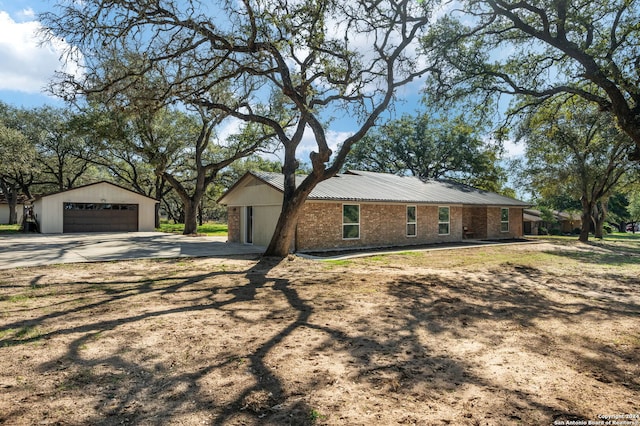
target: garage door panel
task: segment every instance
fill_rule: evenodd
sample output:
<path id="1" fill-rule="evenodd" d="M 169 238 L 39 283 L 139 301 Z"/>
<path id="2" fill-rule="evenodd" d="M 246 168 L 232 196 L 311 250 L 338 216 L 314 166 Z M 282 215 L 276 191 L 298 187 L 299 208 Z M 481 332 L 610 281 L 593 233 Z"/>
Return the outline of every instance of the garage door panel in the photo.
<path id="1" fill-rule="evenodd" d="M 138 230 L 138 205 L 97 204 L 81 203 L 65 203 L 64 207 L 63 228 L 63 233 L 110 232 L 134 232 Z"/>

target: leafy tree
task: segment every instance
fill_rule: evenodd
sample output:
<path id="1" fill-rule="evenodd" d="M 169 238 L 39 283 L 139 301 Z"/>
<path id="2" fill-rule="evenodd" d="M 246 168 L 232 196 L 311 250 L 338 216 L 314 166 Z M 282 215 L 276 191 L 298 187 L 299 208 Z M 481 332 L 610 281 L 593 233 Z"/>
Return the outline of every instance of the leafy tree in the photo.
<path id="1" fill-rule="evenodd" d="M 528 162 L 525 172 L 531 179 L 531 184 L 543 198 L 559 194 L 567 194 L 580 199 L 582 210 L 582 227 L 579 241 L 587 242 L 592 223 L 594 225 L 596 237 L 601 238 L 604 223 L 606 219 L 609 199 L 619 185 L 621 177 L 634 167 L 626 158 L 625 154 L 633 143 L 627 135 L 620 132 L 615 128 L 609 115 L 576 98 L 569 102 L 560 102 L 541 109 L 527 117 L 521 124 L 519 130 L 521 139 L 527 142 L 526 155 Z"/>
<path id="2" fill-rule="evenodd" d="M 216 140 L 214 129 L 224 120 L 224 115 L 207 113 L 206 109 L 198 108 L 194 111 L 183 111 L 162 106 L 155 109 L 149 107 L 137 108 L 134 99 L 129 98 L 131 102 L 130 107 L 117 110 L 113 108 L 94 112 L 94 118 L 85 123 L 84 131 L 92 133 L 100 158 L 99 162 L 108 167 L 119 178 L 127 181 L 143 194 L 151 188 L 155 189 L 155 198 L 160 199 L 169 193 L 164 187 L 166 182 L 183 203 L 178 216 L 185 223 L 184 234 L 196 233 L 198 221 L 197 217 L 202 208 L 201 201 L 220 171 L 236 160 L 252 153 L 262 144 L 263 139 L 255 135 L 236 135 L 225 141 Z M 173 205 L 166 203 L 165 209 L 173 214 L 176 210 Z M 100 119 L 100 128 L 90 126 Z M 138 92 L 130 92 L 129 96 L 137 96 Z M 150 171 L 155 177 L 152 182 Z"/>
<path id="3" fill-rule="evenodd" d="M 19 131 L 8 127 L 0 120 L 0 157 L 2 160 L 0 163 L 0 190 L 5 196 L 7 200 L 9 208 L 9 224 L 17 224 L 17 216 L 16 211 L 18 196 L 21 189 L 21 179 L 25 172 L 31 167 L 35 153 L 27 137 Z"/>
<path id="4" fill-rule="evenodd" d="M 629 199 L 629 203 L 627 207 L 628 217 L 632 225 L 632 232 L 635 234 L 637 224 L 640 223 L 640 190 L 635 190 L 630 193 Z"/>
<path id="5" fill-rule="evenodd" d="M 86 178 L 91 170 L 93 153 L 86 140 L 76 133 L 72 127 L 74 117 L 70 110 L 50 107 L 43 107 L 24 111 L 21 116 L 25 123 L 22 130 L 33 141 L 37 153 L 36 160 L 39 165 L 40 172 L 36 181 L 37 185 L 46 190 L 64 191 L 80 184 L 87 183 Z"/>
<path id="6" fill-rule="evenodd" d="M 19 194 L 23 194 L 28 198 L 32 198 L 31 189 L 35 175 L 38 171 L 36 160 L 36 152 L 34 144 L 23 130 L 28 122 L 22 118 L 22 110 L 0 102 L 0 159 L 0 189 L 6 196 L 10 210 L 9 222 L 13 224 L 17 222 L 16 207 Z"/>
<path id="7" fill-rule="evenodd" d="M 559 96 L 579 96 L 615 117 L 618 125 L 634 142 L 630 159 L 640 160 L 640 86 L 638 82 L 640 66 L 640 27 L 637 20 L 640 15 L 640 2 L 621 0 L 574 1 L 564 0 L 509 1 L 505 0 L 465 0 L 445 14 L 429 36 L 424 39 L 425 47 L 442 72 L 436 74 L 430 89 L 434 94 L 446 97 L 455 91 L 458 95 L 481 93 L 485 99 L 498 95 L 520 95 L 525 97 L 519 108 L 536 105 Z"/>
<path id="8" fill-rule="evenodd" d="M 396 90 L 424 73 L 429 67 L 418 57 L 415 43 L 430 21 L 431 1 L 396 0 L 315 1 L 280 0 L 231 2 L 225 1 L 198 2 L 194 0 L 142 2 L 122 0 L 87 0 L 62 4 L 59 14 L 48 13 L 43 16 L 52 37 L 63 37 L 82 54 L 87 67 L 84 79 L 63 78 L 57 92 L 68 95 L 76 93 L 109 93 L 108 99 L 117 101 L 119 96 L 139 84 L 142 76 L 153 74 L 161 77 L 163 82 L 148 102 L 197 104 L 261 127 L 261 134 L 275 133 L 284 150 L 284 198 L 282 211 L 266 255 L 285 256 L 289 250 L 300 211 L 308 195 L 318 183 L 335 175 L 342 167 L 350 148 L 362 138 L 392 101 Z M 354 131 L 334 154 L 327 144 L 327 121 L 333 114 L 348 115 L 353 121 Z M 311 171 L 300 185 L 296 186 L 295 175 L 299 165 L 295 154 L 306 132 L 312 132 L 318 149 L 310 155 Z M 110 58 L 120 58 L 128 52 L 141 52 L 138 60 L 129 62 L 127 67 L 110 67 Z M 221 85 L 228 95 L 220 95 Z"/>
<path id="9" fill-rule="evenodd" d="M 426 113 L 415 116 L 406 115 L 399 119 L 388 122 L 375 131 L 370 131 L 352 150 L 347 158 L 345 167 L 355 169 L 400 174 L 409 174 L 424 179 L 450 179 L 491 191 L 500 191 L 502 185 L 506 180 L 506 174 L 497 164 L 500 149 L 499 145 L 487 143 L 480 138 L 478 127 L 470 125 L 462 116 L 452 119 L 444 118 L 435 118 Z"/>

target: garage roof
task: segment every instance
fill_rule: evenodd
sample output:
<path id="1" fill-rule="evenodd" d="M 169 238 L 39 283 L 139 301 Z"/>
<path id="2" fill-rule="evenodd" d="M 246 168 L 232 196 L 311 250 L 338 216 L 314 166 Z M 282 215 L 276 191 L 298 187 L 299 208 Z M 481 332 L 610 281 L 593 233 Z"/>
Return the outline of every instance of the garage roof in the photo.
<path id="1" fill-rule="evenodd" d="M 66 192 L 73 191 L 83 188 L 103 184 L 107 184 L 119 189 L 127 191 L 142 197 L 148 198 L 153 200 L 157 202 L 158 200 L 156 199 L 132 190 L 113 183 L 106 181 L 100 181 L 94 183 L 83 185 L 76 187 L 63 191 L 59 191 L 43 195 L 37 196 L 36 199 L 39 199 L 58 194 Z"/>
<path id="2" fill-rule="evenodd" d="M 368 202 L 389 202 L 435 204 L 446 204 L 485 205 L 524 207 L 531 205 L 518 200 L 450 181 L 430 180 L 424 181 L 414 176 L 400 176 L 391 174 L 351 170 L 343 174 L 339 174 L 318 184 L 307 198 L 311 200 L 326 200 Z M 285 191 L 283 174 L 257 171 L 248 173 L 239 182 L 249 175 L 267 184 L 281 192 Z M 306 176 L 298 175 L 295 179 L 298 186 Z M 235 190 L 234 185 L 227 193 Z M 219 201 L 224 201 L 224 195 Z"/>

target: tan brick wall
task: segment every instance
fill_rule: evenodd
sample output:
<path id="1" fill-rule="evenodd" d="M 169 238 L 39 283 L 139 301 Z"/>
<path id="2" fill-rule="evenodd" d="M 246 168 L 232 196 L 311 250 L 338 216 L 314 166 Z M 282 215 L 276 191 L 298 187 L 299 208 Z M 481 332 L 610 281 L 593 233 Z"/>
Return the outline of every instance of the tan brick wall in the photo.
<path id="1" fill-rule="evenodd" d="M 523 233 L 522 214 L 522 208 L 509 208 L 509 232 L 501 232 L 501 208 L 497 207 L 489 207 L 487 210 L 487 238 L 495 239 L 516 238 L 522 237 Z"/>
<path id="2" fill-rule="evenodd" d="M 343 203 L 321 203 L 307 202 L 304 207 L 298 223 L 296 238 L 297 250 L 309 250 L 339 248 L 406 245 L 458 241 L 462 239 L 462 207 L 450 206 L 450 235 L 438 235 L 438 206 L 417 206 L 417 236 L 413 237 L 406 236 L 406 204 L 360 204 L 360 239 L 346 240 L 342 238 L 342 209 Z"/>
<path id="3" fill-rule="evenodd" d="M 470 234 L 470 238 L 479 239 L 487 238 L 487 211 L 486 207 L 463 207 L 463 227 L 467 227 L 472 236 Z"/>
<path id="4" fill-rule="evenodd" d="M 241 207 L 228 207 L 228 241 L 231 242 L 237 243 L 241 242 L 240 221 L 240 217 Z"/>
<path id="5" fill-rule="evenodd" d="M 478 239 L 494 239 L 519 238 L 523 236 L 523 231 L 522 208 L 509 208 L 509 232 L 501 232 L 501 207 L 464 207 L 463 216 L 463 225 L 473 232 L 473 238 Z"/>
<path id="6" fill-rule="evenodd" d="M 523 223 L 523 208 L 510 208 L 510 235 L 514 238 L 521 238 L 524 236 Z"/>

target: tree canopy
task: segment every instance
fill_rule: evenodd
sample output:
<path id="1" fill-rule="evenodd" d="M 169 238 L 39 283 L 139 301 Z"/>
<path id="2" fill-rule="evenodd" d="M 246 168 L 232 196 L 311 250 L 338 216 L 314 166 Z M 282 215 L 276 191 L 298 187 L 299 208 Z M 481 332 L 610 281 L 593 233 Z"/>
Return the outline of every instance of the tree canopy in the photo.
<path id="1" fill-rule="evenodd" d="M 400 174 L 409 174 L 424 179 L 449 179 L 487 190 L 499 192 L 506 179 L 506 174 L 497 164 L 501 149 L 499 143 L 488 143 L 482 139 L 481 129 L 468 123 L 463 116 L 452 118 L 444 117 L 435 117 L 428 113 L 423 113 L 416 116 L 405 115 L 399 119 L 391 121 L 371 131 L 353 148 L 347 159 L 346 168 Z"/>
<path id="2" fill-rule="evenodd" d="M 561 193 L 580 201 L 582 208 L 582 226 L 580 241 L 587 241 L 592 223 L 595 229 L 597 238 L 602 236 L 602 227 L 606 218 L 609 199 L 620 185 L 621 179 L 626 173 L 632 170 L 634 166 L 625 156 L 633 142 L 626 134 L 622 133 L 614 126 L 610 116 L 582 100 L 575 98 L 570 101 L 554 103 L 529 115 L 520 125 L 519 135 L 526 143 L 527 166 L 524 172 L 531 180 L 530 185 L 544 198 L 552 198 Z"/>
<path id="3" fill-rule="evenodd" d="M 458 95 L 474 93 L 488 98 L 503 94 L 520 96 L 519 109 L 539 104 L 559 96 L 576 95 L 592 103 L 602 111 L 610 112 L 619 126 L 634 142 L 631 151 L 631 159 L 640 160 L 640 29 L 638 22 L 640 14 L 640 2 L 627 0 L 597 1 L 544 0 L 540 1 L 466 0 L 456 4 L 423 41 L 433 60 L 441 71 L 435 75 L 429 90 L 445 97 L 456 91 Z"/>

